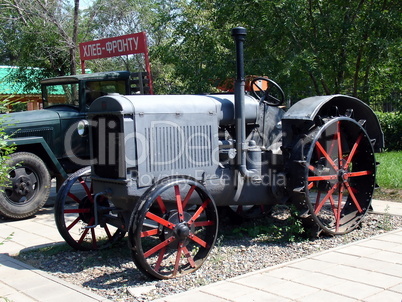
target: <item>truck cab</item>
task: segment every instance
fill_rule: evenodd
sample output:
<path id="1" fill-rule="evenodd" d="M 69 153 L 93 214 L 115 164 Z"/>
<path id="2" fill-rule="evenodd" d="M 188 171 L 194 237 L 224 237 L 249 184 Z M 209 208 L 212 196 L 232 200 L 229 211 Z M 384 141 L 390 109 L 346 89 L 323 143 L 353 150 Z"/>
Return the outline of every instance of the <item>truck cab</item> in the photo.
<path id="1" fill-rule="evenodd" d="M 76 130 L 79 121 L 86 119 L 89 106 L 97 98 L 111 93 L 132 94 L 146 93 L 146 87 L 139 87 L 139 83 L 146 84 L 144 73 L 131 73 L 127 71 L 114 71 L 97 73 L 66 76 L 44 79 L 41 84 L 43 109 L 39 110 L 11 113 L 2 117 L 1 124 L 7 134 L 11 135 L 11 139 L 7 142 L 17 148 L 8 161 L 10 168 L 9 181 L 0 193 L 0 214 L 8 218 L 21 219 L 31 216 L 39 210 L 46 202 L 49 196 L 52 178 L 56 178 L 57 188 L 69 174 L 84 166 L 89 165 L 89 145 L 87 136 L 79 136 Z"/>

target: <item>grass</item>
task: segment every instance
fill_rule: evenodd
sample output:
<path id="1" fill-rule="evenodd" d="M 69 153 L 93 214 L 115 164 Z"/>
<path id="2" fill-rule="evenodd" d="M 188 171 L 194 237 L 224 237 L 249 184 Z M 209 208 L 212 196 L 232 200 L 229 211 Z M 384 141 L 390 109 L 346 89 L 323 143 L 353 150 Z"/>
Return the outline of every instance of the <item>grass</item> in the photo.
<path id="1" fill-rule="evenodd" d="M 309 234 L 306 233 L 301 221 L 298 217 L 298 214 L 294 206 L 276 205 L 273 208 L 271 213 L 262 217 L 243 220 L 240 225 L 223 216 L 220 225 L 220 233 L 226 238 L 243 238 L 243 237 L 252 239 L 256 242 L 275 243 L 285 243 L 305 241 Z"/>
<path id="2" fill-rule="evenodd" d="M 46 246 L 42 248 L 40 248 L 33 250 L 28 250 L 23 253 L 31 253 L 29 252 L 37 253 L 41 254 L 45 256 L 53 256 L 63 252 L 71 251 L 71 247 L 67 244 L 65 243 L 61 243 L 63 244 L 58 244 Z"/>
<path id="3" fill-rule="evenodd" d="M 385 188 L 392 189 L 402 189 L 402 151 L 394 151 L 390 152 L 380 153 L 376 154 L 376 160 L 381 164 L 377 168 L 377 181 L 380 186 Z"/>
<path id="4" fill-rule="evenodd" d="M 381 164 L 377 167 L 377 182 L 380 187 L 374 194 L 374 198 L 383 199 L 402 202 L 402 151 L 394 151 L 381 153 L 376 154 L 376 161 Z"/>
<path id="5" fill-rule="evenodd" d="M 8 237 L 1 241 L 0 240 L 0 245 L 2 245 L 6 242 L 12 239 L 12 238 L 14 234 L 14 232 L 12 232 Z"/>

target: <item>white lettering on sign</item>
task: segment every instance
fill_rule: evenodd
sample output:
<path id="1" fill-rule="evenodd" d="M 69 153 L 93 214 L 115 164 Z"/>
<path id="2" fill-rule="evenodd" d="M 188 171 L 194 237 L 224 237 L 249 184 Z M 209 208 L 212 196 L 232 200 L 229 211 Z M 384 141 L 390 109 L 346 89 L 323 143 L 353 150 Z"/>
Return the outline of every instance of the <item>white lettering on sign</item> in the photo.
<path id="1" fill-rule="evenodd" d="M 82 43 L 80 43 L 80 47 L 81 59 L 85 59 L 102 58 L 127 54 L 132 54 L 146 51 L 146 42 L 144 32 L 135 34 L 117 37 L 113 38 L 109 38 L 93 41 Z"/>
<path id="2" fill-rule="evenodd" d="M 115 53 L 124 52 L 137 50 L 138 48 L 138 41 L 139 41 L 138 37 L 131 37 L 129 38 L 111 41 L 106 43 L 106 50 L 110 53 L 108 54 Z"/>
<path id="3" fill-rule="evenodd" d="M 94 44 L 84 45 L 83 47 L 85 56 L 94 56 L 101 55 L 102 53 L 101 45 L 100 43 L 96 43 Z"/>
<path id="4" fill-rule="evenodd" d="M 123 52 L 134 51 L 138 49 L 139 37 L 131 37 L 124 39 L 116 40 L 107 42 L 103 48 L 100 43 L 90 44 L 83 46 L 84 54 L 85 57 L 97 56 L 101 56 L 104 49 L 110 54 L 120 53 Z"/>

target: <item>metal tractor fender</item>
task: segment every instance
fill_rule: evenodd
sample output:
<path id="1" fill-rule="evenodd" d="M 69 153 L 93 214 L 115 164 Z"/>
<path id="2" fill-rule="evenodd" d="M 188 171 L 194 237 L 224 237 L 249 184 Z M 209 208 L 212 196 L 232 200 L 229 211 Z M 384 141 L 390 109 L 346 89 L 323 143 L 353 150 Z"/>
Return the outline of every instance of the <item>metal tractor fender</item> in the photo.
<path id="1" fill-rule="evenodd" d="M 283 133 L 283 147 L 286 149 L 291 149 L 302 134 L 305 134 L 307 130 L 315 126 L 318 126 L 322 119 L 341 116 L 347 116 L 363 124 L 373 144 L 374 152 L 380 152 L 384 147 L 384 135 L 382 131 L 377 117 L 371 108 L 362 101 L 353 97 L 339 94 L 337 95 L 319 96 L 309 97 L 301 100 L 292 106 L 284 115 L 282 119 Z"/>

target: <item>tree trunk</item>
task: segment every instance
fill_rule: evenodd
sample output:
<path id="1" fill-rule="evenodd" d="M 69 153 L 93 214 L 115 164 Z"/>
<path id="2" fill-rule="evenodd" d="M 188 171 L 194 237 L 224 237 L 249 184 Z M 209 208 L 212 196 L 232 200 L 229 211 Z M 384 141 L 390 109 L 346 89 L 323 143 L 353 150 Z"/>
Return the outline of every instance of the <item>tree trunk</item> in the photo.
<path id="1" fill-rule="evenodd" d="M 76 59 L 77 45 L 78 29 L 79 9 L 79 0 L 74 0 L 74 12 L 73 21 L 74 19 L 73 29 L 72 44 L 70 47 L 70 74 L 75 76 L 76 72 Z"/>
<path id="2" fill-rule="evenodd" d="M 354 76 L 353 77 L 353 96 L 356 97 L 357 97 L 357 93 L 359 80 L 359 76 L 363 54 L 364 48 L 364 44 L 368 39 L 368 32 L 366 32 L 362 40 L 361 45 L 359 48 L 359 49 L 356 60 Z"/>
<path id="3" fill-rule="evenodd" d="M 309 75 L 313 83 L 314 87 L 315 90 L 317 95 L 320 95 L 320 91 L 319 86 L 315 77 L 311 71 L 309 71 Z"/>

